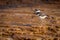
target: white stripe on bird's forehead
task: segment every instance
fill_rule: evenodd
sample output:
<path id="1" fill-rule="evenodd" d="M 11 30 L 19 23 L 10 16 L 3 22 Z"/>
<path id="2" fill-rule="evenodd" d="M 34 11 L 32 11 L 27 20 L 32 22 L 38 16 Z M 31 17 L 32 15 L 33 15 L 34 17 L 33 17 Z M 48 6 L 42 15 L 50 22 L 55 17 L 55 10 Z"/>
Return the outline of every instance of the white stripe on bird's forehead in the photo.
<path id="1" fill-rule="evenodd" d="M 42 12 L 39 10 L 35 11 L 38 12 Z"/>

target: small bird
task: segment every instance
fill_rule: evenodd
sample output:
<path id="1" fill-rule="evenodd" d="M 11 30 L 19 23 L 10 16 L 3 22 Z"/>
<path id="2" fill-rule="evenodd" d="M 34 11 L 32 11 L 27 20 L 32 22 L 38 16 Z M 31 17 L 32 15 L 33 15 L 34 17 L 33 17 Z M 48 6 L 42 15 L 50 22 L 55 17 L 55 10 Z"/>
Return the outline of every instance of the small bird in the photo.
<path id="1" fill-rule="evenodd" d="M 41 18 L 39 19 L 44 19 L 48 16 L 46 14 L 42 13 L 39 9 L 35 9 L 35 14 Z"/>

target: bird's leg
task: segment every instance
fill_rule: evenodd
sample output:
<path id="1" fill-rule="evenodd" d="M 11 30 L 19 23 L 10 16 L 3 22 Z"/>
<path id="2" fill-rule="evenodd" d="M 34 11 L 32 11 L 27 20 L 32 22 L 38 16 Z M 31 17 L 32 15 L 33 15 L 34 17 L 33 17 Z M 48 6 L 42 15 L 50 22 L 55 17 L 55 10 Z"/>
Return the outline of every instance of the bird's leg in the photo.
<path id="1" fill-rule="evenodd" d="M 45 19 L 41 19 L 41 26 L 45 25 L 46 22 Z"/>

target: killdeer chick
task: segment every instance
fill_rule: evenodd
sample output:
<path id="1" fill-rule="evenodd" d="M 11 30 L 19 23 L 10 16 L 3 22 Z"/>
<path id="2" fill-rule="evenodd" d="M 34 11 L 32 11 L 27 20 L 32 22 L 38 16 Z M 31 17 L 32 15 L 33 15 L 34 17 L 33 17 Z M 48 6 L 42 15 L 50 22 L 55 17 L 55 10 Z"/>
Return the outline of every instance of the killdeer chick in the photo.
<path id="1" fill-rule="evenodd" d="M 35 9 L 35 14 L 41 18 L 39 19 L 44 19 L 48 16 L 46 14 L 42 13 L 41 12 L 39 9 Z"/>

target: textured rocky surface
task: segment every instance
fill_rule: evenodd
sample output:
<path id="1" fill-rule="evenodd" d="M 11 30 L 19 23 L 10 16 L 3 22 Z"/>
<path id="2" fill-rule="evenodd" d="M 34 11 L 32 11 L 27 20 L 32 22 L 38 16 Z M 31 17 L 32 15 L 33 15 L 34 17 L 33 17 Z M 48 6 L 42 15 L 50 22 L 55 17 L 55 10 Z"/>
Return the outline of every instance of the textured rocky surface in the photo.
<path id="1" fill-rule="evenodd" d="M 10 8 L 9 6 L 9 9 L 3 9 L 5 8 L 1 9 L 0 10 L 0 40 L 60 40 L 60 5 L 58 4 L 44 4 L 40 5 L 31 7 L 22 7 Z M 33 13 L 33 9 L 34 9 L 37 8 L 41 10 L 41 12 L 42 12 L 48 15 L 49 17 L 43 20 L 42 20 L 37 16 L 34 14 Z"/>

